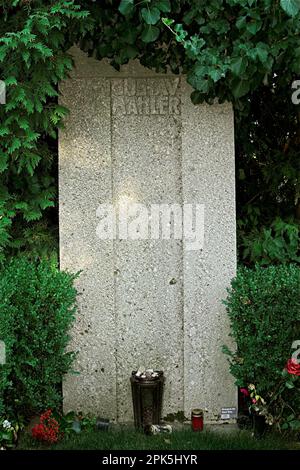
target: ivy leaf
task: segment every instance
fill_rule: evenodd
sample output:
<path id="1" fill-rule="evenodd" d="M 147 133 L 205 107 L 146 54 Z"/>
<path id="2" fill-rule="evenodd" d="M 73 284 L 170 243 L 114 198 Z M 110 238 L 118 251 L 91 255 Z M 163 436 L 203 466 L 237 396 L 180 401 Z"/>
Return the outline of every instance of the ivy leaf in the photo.
<path id="1" fill-rule="evenodd" d="M 156 27 L 151 25 L 148 25 L 144 30 L 141 36 L 142 41 L 146 43 L 149 43 L 155 41 L 158 37 L 160 32 L 159 28 Z"/>
<path id="2" fill-rule="evenodd" d="M 158 8 L 154 7 L 149 7 L 151 8 L 142 8 L 141 13 L 143 18 L 148 25 L 154 25 L 159 21 L 160 17 L 160 11 Z"/>
<path id="3" fill-rule="evenodd" d="M 202 94 L 204 94 L 208 92 L 209 91 L 210 81 L 206 79 L 202 76 L 198 76 L 193 74 L 189 74 L 187 80 L 190 85 L 197 90 Z"/>
<path id="4" fill-rule="evenodd" d="M 162 18 L 163 25 L 164 24 L 167 26 L 171 26 L 175 21 L 174 19 L 164 18 Z"/>
<path id="5" fill-rule="evenodd" d="M 249 83 L 248 81 L 244 80 L 240 80 L 233 83 L 232 93 L 236 99 L 240 98 L 248 93 L 250 88 Z"/>
<path id="6" fill-rule="evenodd" d="M 247 31 L 254 35 L 261 29 L 261 22 L 257 22 L 251 21 L 253 22 L 248 23 L 246 27 Z"/>
<path id="7" fill-rule="evenodd" d="M 219 81 L 224 75 L 224 74 L 221 70 L 217 69 L 211 69 L 209 73 L 209 75 L 212 79 L 215 82 Z"/>
<path id="8" fill-rule="evenodd" d="M 232 71 L 234 75 L 238 76 L 242 75 L 245 71 L 248 63 L 247 59 L 244 57 L 237 57 L 239 58 L 235 58 L 231 64 L 231 71 Z"/>
<path id="9" fill-rule="evenodd" d="M 134 47 L 130 45 L 125 45 L 125 46 L 122 50 L 121 48 L 119 56 L 120 62 L 121 64 L 126 62 L 126 61 L 130 59 L 134 59 L 137 56 L 138 52 L 137 48 Z"/>
<path id="10" fill-rule="evenodd" d="M 239 29 L 241 29 L 245 27 L 246 23 L 247 16 L 246 18 L 246 16 L 242 16 L 238 18 L 236 22 L 236 27 Z"/>
<path id="11" fill-rule="evenodd" d="M 128 29 L 123 33 L 122 38 L 122 40 L 128 44 L 133 45 L 135 44 L 137 37 L 138 33 L 137 30 L 129 29 Z"/>
<path id="12" fill-rule="evenodd" d="M 288 15 L 293 17 L 297 15 L 299 13 L 300 9 L 300 0 L 280 0 L 280 4 L 282 8 Z"/>
<path id="13" fill-rule="evenodd" d="M 257 56 L 262 63 L 265 63 L 267 61 L 268 57 L 268 50 L 263 46 L 265 45 L 258 44 L 256 48 L 256 52 Z"/>
<path id="14" fill-rule="evenodd" d="M 171 10 L 171 5 L 169 0 L 159 0 L 156 4 L 156 6 L 160 11 L 165 12 L 170 12 Z"/>
<path id="15" fill-rule="evenodd" d="M 118 9 L 124 16 L 128 15 L 133 12 L 134 6 L 134 0 L 122 0 L 118 8 Z"/>
<path id="16" fill-rule="evenodd" d="M 198 104 L 202 102 L 203 102 L 203 97 L 201 93 L 197 90 L 194 90 L 191 95 L 191 99 L 194 105 Z"/>

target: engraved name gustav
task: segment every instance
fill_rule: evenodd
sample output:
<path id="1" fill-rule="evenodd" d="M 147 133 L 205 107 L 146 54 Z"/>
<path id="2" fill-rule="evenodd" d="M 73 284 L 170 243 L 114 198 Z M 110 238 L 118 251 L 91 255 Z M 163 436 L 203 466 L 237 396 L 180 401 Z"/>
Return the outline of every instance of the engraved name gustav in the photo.
<path id="1" fill-rule="evenodd" d="M 179 78 L 169 78 L 146 78 L 112 79 L 112 111 L 114 115 L 180 115 L 180 99 L 178 95 L 179 82 Z"/>

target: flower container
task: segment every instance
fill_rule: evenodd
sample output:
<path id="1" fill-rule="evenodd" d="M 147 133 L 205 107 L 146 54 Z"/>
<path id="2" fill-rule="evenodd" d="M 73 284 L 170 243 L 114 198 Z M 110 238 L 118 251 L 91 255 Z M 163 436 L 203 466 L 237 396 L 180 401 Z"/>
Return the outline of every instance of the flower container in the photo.
<path id="1" fill-rule="evenodd" d="M 131 377 L 131 382 L 133 405 L 135 427 L 138 429 L 144 429 L 148 426 L 154 424 L 160 424 L 161 419 L 164 379 L 163 371 L 156 371 L 154 377 L 148 376 L 136 376 L 137 372 L 133 370 Z"/>

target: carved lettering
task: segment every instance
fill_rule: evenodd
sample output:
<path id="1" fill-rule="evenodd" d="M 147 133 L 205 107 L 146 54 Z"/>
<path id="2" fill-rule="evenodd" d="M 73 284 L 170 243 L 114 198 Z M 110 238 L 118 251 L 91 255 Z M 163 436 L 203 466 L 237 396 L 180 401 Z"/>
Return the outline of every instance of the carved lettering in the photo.
<path id="1" fill-rule="evenodd" d="M 179 85 L 179 77 L 171 77 L 159 78 L 138 78 L 112 79 L 111 91 L 112 93 L 112 114 L 127 115 L 180 115 L 180 98 L 178 93 Z"/>
<path id="2" fill-rule="evenodd" d="M 117 96 L 113 98 L 112 103 L 112 110 L 113 114 L 126 114 L 126 109 L 125 105 L 124 98 L 120 96 Z"/>
<path id="3" fill-rule="evenodd" d="M 132 79 L 125 79 L 124 82 L 124 94 L 127 96 L 135 96 L 136 94 L 136 80 Z"/>
<path id="4" fill-rule="evenodd" d="M 141 114 L 149 115 L 150 113 L 150 108 L 149 97 L 145 96 L 139 96 L 136 98 L 137 102 L 138 113 Z"/>
<path id="5" fill-rule="evenodd" d="M 137 115 L 138 113 L 136 101 L 136 97 L 134 96 L 127 98 L 126 102 L 125 100 L 126 106 L 126 110 L 127 114 L 133 114 Z"/>
<path id="6" fill-rule="evenodd" d="M 159 110 L 159 114 L 161 114 L 163 115 L 168 113 L 168 97 L 166 96 L 159 96 L 157 100 L 158 102 Z"/>
<path id="7" fill-rule="evenodd" d="M 169 98 L 169 114 L 180 114 L 180 113 L 179 104 L 180 106 L 179 98 L 173 96 Z"/>
<path id="8" fill-rule="evenodd" d="M 114 96 L 119 95 L 124 95 L 124 83 L 123 79 L 113 79 L 111 82 L 111 87 L 112 93 Z"/>

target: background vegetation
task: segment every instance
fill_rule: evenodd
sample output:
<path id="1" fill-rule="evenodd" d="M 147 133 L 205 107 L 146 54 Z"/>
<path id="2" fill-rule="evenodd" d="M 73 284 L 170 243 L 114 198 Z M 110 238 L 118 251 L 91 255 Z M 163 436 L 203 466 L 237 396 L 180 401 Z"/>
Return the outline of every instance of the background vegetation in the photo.
<path id="1" fill-rule="evenodd" d="M 69 371 L 75 354 L 65 350 L 69 341 L 69 329 L 74 319 L 76 290 L 73 286 L 73 282 L 76 276 L 60 271 L 45 261 L 38 264 L 31 262 L 23 258 L 19 257 L 9 262 L 0 272 L 0 338 L 5 341 L 6 349 L 6 365 L 1 365 L 0 384 L 0 415 L 15 417 L 30 417 L 44 410 L 48 407 L 59 408 L 61 403 L 61 382 L 63 375 Z"/>
<path id="2" fill-rule="evenodd" d="M 97 58 L 108 57 L 117 69 L 130 59 L 138 58 L 143 65 L 162 71 L 169 66 L 174 73 L 185 72 L 194 89 L 192 98 L 195 103 L 205 100 L 211 103 L 215 99 L 232 101 L 235 110 L 236 128 L 237 203 L 239 260 L 248 265 L 258 262 L 263 265 L 274 263 L 299 262 L 299 148 L 300 136 L 299 107 L 291 103 L 291 84 L 300 72 L 300 49 L 299 42 L 300 20 L 298 0 L 171 0 L 121 0 L 81 1 L 1 0 L 0 5 L 1 14 L 0 31 L 0 77 L 5 80 L 7 88 L 7 104 L 0 107 L 0 253 L 2 261 L 13 255 L 24 253 L 32 258 L 50 257 L 57 254 L 57 130 L 61 127 L 67 110 L 57 103 L 59 81 L 67 77 L 72 67 L 72 60 L 67 51 L 72 44 L 79 43 L 81 48 Z"/>
<path id="3" fill-rule="evenodd" d="M 194 90 L 190 98 L 195 103 L 231 100 L 235 113 L 238 251 L 240 263 L 255 269 L 242 268 L 233 282 L 227 303 L 233 335 L 237 343 L 237 351 L 231 353 L 231 369 L 240 387 L 253 382 L 259 394 L 265 397 L 276 422 L 288 429 L 300 429 L 298 376 L 281 375 L 293 340 L 299 338 L 299 302 L 300 150 L 300 107 L 291 102 L 292 84 L 300 75 L 300 0 L 20 0 L 0 0 L 0 79 L 6 81 L 7 103 L 0 106 L 0 266 L 0 338 L 5 340 L 8 358 L 0 373 L 0 415 L 17 419 L 50 408 L 59 409 L 61 402 L 60 385 L 62 376 L 71 368 L 73 354 L 66 352 L 69 328 L 74 318 L 76 292 L 73 286 L 74 276 L 57 271 L 58 245 L 58 210 L 57 191 L 58 169 L 57 138 L 68 110 L 58 103 L 60 81 L 67 78 L 74 65 L 68 51 L 74 43 L 96 59 L 109 58 L 116 70 L 131 59 L 138 59 L 145 66 L 162 73 L 169 67 L 175 74 L 184 73 Z M 67 442 L 65 447 L 115 448 L 121 440 L 113 436 L 100 444 L 97 435 L 92 442 L 88 435 L 85 443 L 76 438 Z M 247 448 L 249 441 L 231 442 L 226 439 L 216 443 L 208 435 L 199 446 L 217 448 Z M 187 438 L 187 448 L 196 448 L 190 435 L 182 433 L 170 438 L 170 448 L 179 448 Z M 130 449 L 137 438 L 133 433 L 123 446 Z M 148 449 L 149 443 L 143 440 L 137 445 Z M 153 448 L 163 445 L 153 438 Z"/>
<path id="4" fill-rule="evenodd" d="M 271 266 L 263 269 L 257 266 L 254 270 L 244 267 L 239 269 L 237 277 L 233 280 L 226 303 L 231 325 L 231 333 L 237 347 L 234 353 L 225 348 L 225 352 L 230 355 L 231 371 L 236 380 L 236 385 L 247 389 L 250 384 L 254 384 L 256 388 L 255 394 L 262 396 L 266 403 L 266 411 L 270 414 L 271 422 L 282 428 L 300 429 L 300 415 L 299 376 L 289 374 L 285 369 L 288 361 L 292 355 L 292 343 L 300 337 L 300 267 L 289 263 L 289 265 Z"/>

